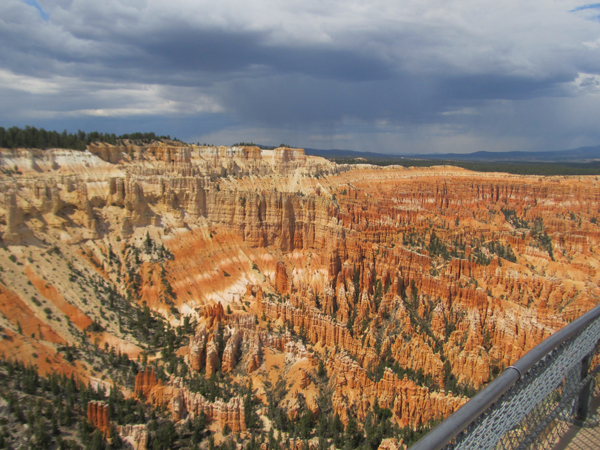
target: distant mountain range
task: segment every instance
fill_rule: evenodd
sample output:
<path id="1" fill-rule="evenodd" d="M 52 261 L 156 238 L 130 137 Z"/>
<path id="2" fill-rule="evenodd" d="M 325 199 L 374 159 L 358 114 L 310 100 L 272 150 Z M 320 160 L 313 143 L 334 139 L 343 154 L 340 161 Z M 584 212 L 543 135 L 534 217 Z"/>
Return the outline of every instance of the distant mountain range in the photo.
<path id="1" fill-rule="evenodd" d="M 531 151 L 493 152 L 482 151 L 464 154 L 456 153 L 434 154 L 389 154 L 333 149 L 328 150 L 310 149 L 305 149 L 306 154 L 331 158 L 358 158 L 413 159 L 436 160 L 461 161 L 534 162 L 587 162 L 596 160 L 600 160 L 600 146 L 584 147 L 568 150 L 535 152 Z"/>

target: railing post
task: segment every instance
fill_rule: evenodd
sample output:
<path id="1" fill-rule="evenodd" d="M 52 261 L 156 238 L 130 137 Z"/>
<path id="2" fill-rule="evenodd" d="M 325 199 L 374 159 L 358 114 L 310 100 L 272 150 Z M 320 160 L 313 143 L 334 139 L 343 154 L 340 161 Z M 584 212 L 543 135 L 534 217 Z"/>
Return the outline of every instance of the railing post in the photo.
<path id="1" fill-rule="evenodd" d="M 577 415 L 573 422 L 576 426 L 583 426 L 588 416 L 590 408 L 591 399 L 594 389 L 594 379 L 592 376 L 581 390 L 578 399 Z M 582 361 L 580 381 L 583 381 L 588 375 L 592 358 L 592 354 L 588 354 Z"/>

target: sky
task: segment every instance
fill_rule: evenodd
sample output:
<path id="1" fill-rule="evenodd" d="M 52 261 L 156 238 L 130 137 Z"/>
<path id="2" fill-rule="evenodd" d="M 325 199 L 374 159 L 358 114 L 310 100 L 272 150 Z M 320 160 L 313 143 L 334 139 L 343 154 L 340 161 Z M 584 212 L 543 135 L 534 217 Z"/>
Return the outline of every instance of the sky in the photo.
<path id="1" fill-rule="evenodd" d="M 0 126 L 32 126 L 73 132 L 79 129 L 120 134 L 138 131 L 169 135 L 186 141 L 224 145 L 249 141 L 267 145 L 285 143 L 296 147 L 413 154 L 457 152 L 558 150 L 600 144 L 600 3 L 547 0 L 284 0 L 168 0 L 0 0 Z"/>

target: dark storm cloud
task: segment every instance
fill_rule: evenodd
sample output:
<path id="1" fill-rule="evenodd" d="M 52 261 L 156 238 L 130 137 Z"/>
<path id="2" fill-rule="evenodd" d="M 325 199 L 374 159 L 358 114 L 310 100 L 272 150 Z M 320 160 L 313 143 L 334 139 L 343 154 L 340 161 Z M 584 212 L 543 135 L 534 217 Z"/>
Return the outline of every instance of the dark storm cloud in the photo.
<path id="1" fill-rule="evenodd" d="M 239 77 L 242 71 L 249 77 L 270 74 L 303 73 L 319 78 L 359 81 L 388 78 L 394 74 L 391 65 L 372 54 L 337 47 L 285 46 L 266 42 L 270 34 L 266 31 L 207 29 L 199 29 L 178 20 L 162 22 L 153 30 L 116 29 L 110 34 L 106 18 L 98 17 L 84 29 L 74 25 L 72 29 L 40 24 L 33 10 L 23 10 L 15 7 L 10 9 L 7 26 L 0 27 L 0 38 L 5 44 L 0 51 L 6 67 L 11 67 L 23 73 L 40 75 L 40 67 L 52 68 L 56 72 L 81 74 L 90 78 L 109 78 L 130 81 L 193 85 L 213 82 L 224 78 Z"/>
<path id="2" fill-rule="evenodd" d="M 328 79 L 318 79 L 304 75 L 291 75 L 267 77 L 259 79 L 243 80 L 233 83 L 224 96 L 227 105 L 244 117 L 255 122 L 284 124 L 303 123 L 301 124 L 339 120 L 341 115 L 367 120 L 374 117 L 383 118 L 394 117 L 409 121 L 423 121 L 443 108 L 442 99 L 435 96 L 435 81 L 425 78 L 408 77 L 398 75 L 392 79 L 369 81 L 354 83 Z"/>
<path id="3" fill-rule="evenodd" d="M 449 98 L 464 102 L 493 99 L 510 100 L 530 99 L 550 95 L 560 95 L 560 86 L 564 83 L 571 81 L 576 75 L 566 76 L 556 76 L 546 79 L 534 79 L 522 76 L 512 76 L 493 74 L 485 74 L 481 75 L 469 75 L 443 80 L 438 91 Z"/>
<path id="4" fill-rule="evenodd" d="M 339 120 L 341 112 L 347 116 L 367 121 L 373 118 L 392 120 L 415 124 L 420 124 L 438 121 L 446 123 L 456 122 L 456 115 L 441 119 L 441 114 L 479 105 L 489 100 L 525 100 L 551 95 L 555 96 L 566 95 L 559 87 L 573 78 L 567 75 L 539 80 L 521 76 L 478 75 L 450 76 L 415 76 L 399 73 L 389 79 L 350 83 L 339 80 L 317 79 L 307 76 L 277 76 L 258 79 L 242 80 L 232 84 L 224 97 L 231 108 L 248 120 L 277 124 L 310 123 Z"/>
<path id="5" fill-rule="evenodd" d="M 379 138 L 387 151 L 396 149 L 388 143 L 407 139 L 424 149 L 433 142 L 472 146 L 491 139 L 511 141 L 515 136 L 534 147 L 542 147 L 544 129 L 552 128 L 553 143 L 596 138 L 598 126 L 584 120 L 572 121 L 557 109 L 595 113 L 598 109 L 600 62 L 600 27 L 584 16 L 598 5 L 541 6 L 535 2 L 508 1 L 499 8 L 495 3 L 464 0 L 451 6 L 436 0 L 390 4 L 386 2 L 329 3 L 291 2 L 276 4 L 266 0 L 213 2 L 176 0 L 168 4 L 151 0 L 109 0 L 100 3 L 83 0 L 7 0 L 0 5 L 0 89 L 3 101 L 0 118 L 4 122 L 55 123 L 108 125 L 126 117 L 129 124 L 178 123 L 180 137 L 197 137 L 234 128 L 277 136 L 305 134 L 308 147 L 328 141 L 324 134 L 343 136 L 345 144 Z M 197 125 L 204 120 L 212 126 Z"/>
<path id="6" fill-rule="evenodd" d="M 256 67 L 259 73 L 303 73 L 318 78 L 327 78 L 337 80 L 363 81 L 375 79 L 388 78 L 393 74 L 388 64 L 373 56 L 338 48 L 285 47 L 265 44 L 267 35 L 263 32 L 241 32 L 221 30 L 199 30 L 188 27 L 163 30 L 149 37 L 138 41 L 136 45 L 143 55 L 137 61 L 143 60 L 146 68 L 151 67 L 155 70 L 167 69 L 190 73 L 205 72 L 225 75 L 250 69 L 252 76 L 252 67 Z"/>

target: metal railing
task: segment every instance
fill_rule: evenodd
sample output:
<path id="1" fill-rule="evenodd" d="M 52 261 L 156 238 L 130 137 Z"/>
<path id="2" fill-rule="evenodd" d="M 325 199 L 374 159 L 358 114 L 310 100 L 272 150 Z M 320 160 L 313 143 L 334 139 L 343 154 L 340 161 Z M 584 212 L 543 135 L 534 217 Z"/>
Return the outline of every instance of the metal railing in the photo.
<path id="1" fill-rule="evenodd" d="M 583 424 L 588 416 L 590 398 L 594 389 L 594 375 L 590 369 L 591 360 L 597 351 L 600 335 L 600 305 L 552 335 L 530 351 L 452 415 L 412 446 L 409 450 L 492 449 L 500 450 L 551 449 L 572 424 Z"/>

